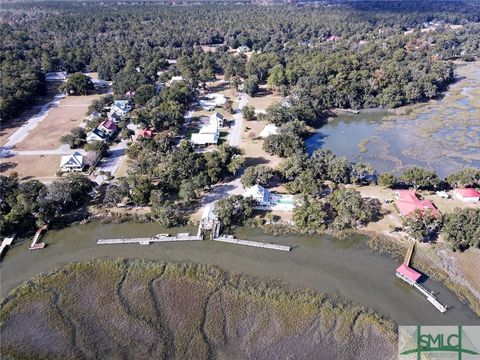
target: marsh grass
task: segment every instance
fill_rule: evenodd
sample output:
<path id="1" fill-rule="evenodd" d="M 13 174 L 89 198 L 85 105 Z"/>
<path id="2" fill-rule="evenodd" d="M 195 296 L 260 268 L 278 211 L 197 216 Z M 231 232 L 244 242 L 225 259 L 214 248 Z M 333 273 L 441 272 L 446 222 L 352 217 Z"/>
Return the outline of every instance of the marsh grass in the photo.
<path id="1" fill-rule="evenodd" d="M 334 360 L 349 357 L 387 359 L 393 357 L 396 332 L 394 323 L 361 306 L 308 291 L 292 291 L 275 282 L 269 283 L 240 275 L 230 275 L 215 266 L 187 264 L 164 264 L 153 261 L 129 261 L 121 259 L 116 261 L 98 261 L 74 263 L 64 268 L 36 278 L 18 287 L 3 301 L 0 315 L 3 340 L 1 346 L 2 356 L 18 358 L 30 357 L 56 359 L 72 358 L 186 358 L 204 359 L 213 358 L 220 354 L 224 356 L 258 357 L 267 353 L 274 359 L 277 353 L 287 356 L 303 351 L 330 351 Z M 33 338 L 27 336 L 29 328 L 40 329 L 40 336 Z M 366 353 L 373 343 L 379 349 L 375 356 Z M 44 309 L 32 316 L 32 309 Z M 42 346 L 38 347 L 40 337 Z"/>

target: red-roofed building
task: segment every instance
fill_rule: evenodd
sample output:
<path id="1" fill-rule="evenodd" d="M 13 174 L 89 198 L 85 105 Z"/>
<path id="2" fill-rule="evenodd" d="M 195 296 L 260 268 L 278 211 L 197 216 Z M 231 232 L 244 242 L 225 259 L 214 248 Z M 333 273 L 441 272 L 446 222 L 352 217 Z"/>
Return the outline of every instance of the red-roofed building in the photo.
<path id="1" fill-rule="evenodd" d="M 421 276 L 421 274 L 416 271 L 405 264 L 401 264 L 396 270 L 397 276 L 401 277 L 402 278 L 406 278 L 403 280 L 407 280 L 407 282 L 416 283 Z"/>
<path id="2" fill-rule="evenodd" d="M 435 207 L 432 202 L 426 199 L 421 200 L 417 197 L 416 193 L 412 190 L 401 190 L 397 192 L 398 198 L 395 202 L 395 204 L 401 216 L 407 216 L 418 210 L 422 212 L 429 210 L 436 217 L 439 213 Z"/>
<path id="3" fill-rule="evenodd" d="M 480 192 L 472 188 L 462 188 L 458 189 L 455 189 L 453 192 L 454 197 L 464 202 L 473 203 L 479 202 L 480 200 Z"/>
<path id="4" fill-rule="evenodd" d="M 138 136 L 140 136 L 146 138 L 150 138 L 150 139 L 155 137 L 158 133 L 156 130 L 152 129 L 143 129 L 138 132 Z"/>
<path id="5" fill-rule="evenodd" d="M 117 126 L 115 122 L 111 120 L 104 120 L 98 127 L 99 130 L 109 135 L 111 135 L 117 128 Z"/>

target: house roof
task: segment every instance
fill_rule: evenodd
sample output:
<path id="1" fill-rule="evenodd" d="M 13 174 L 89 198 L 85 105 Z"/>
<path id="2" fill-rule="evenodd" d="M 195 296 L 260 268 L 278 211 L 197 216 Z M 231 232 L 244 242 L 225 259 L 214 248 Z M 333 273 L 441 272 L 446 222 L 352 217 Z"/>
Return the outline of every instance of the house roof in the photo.
<path id="1" fill-rule="evenodd" d="M 84 163 L 84 157 L 81 153 L 77 152 L 73 153 L 74 154 L 63 156 L 61 158 L 61 162 L 60 166 L 63 167 L 83 167 Z"/>
<path id="2" fill-rule="evenodd" d="M 61 71 L 59 72 L 50 72 L 46 73 L 45 78 L 46 81 L 61 80 L 66 80 L 67 78 L 67 73 L 65 72 L 61 72 Z"/>
<path id="3" fill-rule="evenodd" d="M 210 116 L 210 119 L 217 119 L 217 118 L 221 120 L 224 120 L 224 116 L 220 113 L 218 112 L 216 112 Z"/>
<path id="4" fill-rule="evenodd" d="M 100 130 L 101 129 L 95 128 L 87 135 L 87 139 L 89 138 L 96 137 L 102 140 L 104 140 L 106 137 L 105 133 Z"/>
<path id="5" fill-rule="evenodd" d="M 269 200 L 269 191 L 263 187 L 257 184 L 254 185 L 246 189 L 245 190 L 244 197 L 252 197 L 255 199 L 260 199 L 264 201 L 264 202 L 268 202 Z"/>
<path id="6" fill-rule="evenodd" d="M 395 201 L 395 203 L 399 211 L 402 215 L 406 216 L 412 213 L 417 210 L 424 211 L 429 209 L 434 216 L 438 216 L 438 211 L 435 207 L 432 202 L 426 199 L 420 200 L 417 196 L 415 192 L 411 190 L 400 190 L 398 193 L 399 199 Z"/>
<path id="7" fill-rule="evenodd" d="M 460 188 L 454 190 L 455 192 L 465 198 L 476 198 L 480 197 L 480 192 L 472 188 Z"/>
<path id="8" fill-rule="evenodd" d="M 157 135 L 157 131 L 153 129 L 143 129 L 139 131 L 138 135 L 143 137 L 152 138 Z"/>
<path id="9" fill-rule="evenodd" d="M 117 127 L 116 123 L 114 121 L 107 119 L 109 120 L 105 120 L 98 126 L 101 127 L 102 127 L 110 131 L 114 131 Z"/>
<path id="10" fill-rule="evenodd" d="M 410 280 L 416 283 L 421 276 L 421 274 L 420 273 L 406 265 L 407 264 L 401 264 L 396 270 L 396 272 L 402 275 Z"/>
<path id="11" fill-rule="evenodd" d="M 195 133 L 191 135 L 191 142 L 194 144 L 198 145 L 215 144 L 218 142 L 218 133 Z"/>

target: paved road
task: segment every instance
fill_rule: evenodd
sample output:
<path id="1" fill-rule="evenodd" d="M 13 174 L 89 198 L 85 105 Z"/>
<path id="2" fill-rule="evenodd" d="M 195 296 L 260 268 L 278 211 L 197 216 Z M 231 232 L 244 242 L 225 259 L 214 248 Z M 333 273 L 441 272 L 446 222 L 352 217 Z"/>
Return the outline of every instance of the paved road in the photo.
<path id="1" fill-rule="evenodd" d="M 107 179 L 102 175 L 100 175 L 100 171 L 109 172 L 114 177 L 125 158 L 126 148 L 128 147 L 127 143 L 131 140 L 122 140 L 122 141 L 109 149 L 107 156 L 101 159 L 99 163 L 98 163 L 94 172 L 94 181 L 100 185 Z M 127 127 L 136 133 L 137 129 L 137 126 L 128 123 Z"/>

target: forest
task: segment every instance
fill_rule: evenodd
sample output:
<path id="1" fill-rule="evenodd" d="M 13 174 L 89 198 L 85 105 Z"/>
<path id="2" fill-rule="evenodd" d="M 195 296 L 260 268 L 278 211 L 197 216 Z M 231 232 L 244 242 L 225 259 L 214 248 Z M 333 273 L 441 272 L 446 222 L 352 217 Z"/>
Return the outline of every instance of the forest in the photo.
<path id="1" fill-rule="evenodd" d="M 454 67 L 450 59 L 476 60 L 480 52 L 480 5 L 468 2 L 388 2 L 388 10 L 380 1 L 363 2 L 340 2 L 295 6 L 290 5 L 269 7 L 252 5 L 205 4 L 185 6 L 167 6 L 156 3 L 129 4 L 81 2 L 27 2 L 2 4 L 0 31 L 1 42 L 0 55 L 1 68 L 0 119 L 6 120 L 19 114 L 33 104 L 46 90 L 44 74 L 51 71 L 65 71 L 69 73 L 89 70 L 98 72 L 102 79 L 116 81 L 114 91 L 118 94 L 166 79 L 167 75 L 180 74 L 197 86 L 222 73 L 227 80 L 236 77 L 244 79 L 246 91 L 254 95 L 258 85 L 264 83 L 286 95 L 297 97 L 307 92 L 320 108 L 395 107 L 436 97 L 454 80 Z M 245 46 L 255 51 L 251 59 L 230 50 Z M 216 52 L 203 52 L 201 45 L 219 45 Z M 421 31 L 425 23 L 435 23 L 436 31 Z M 165 73 L 169 59 L 177 60 L 177 65 Z"/>

